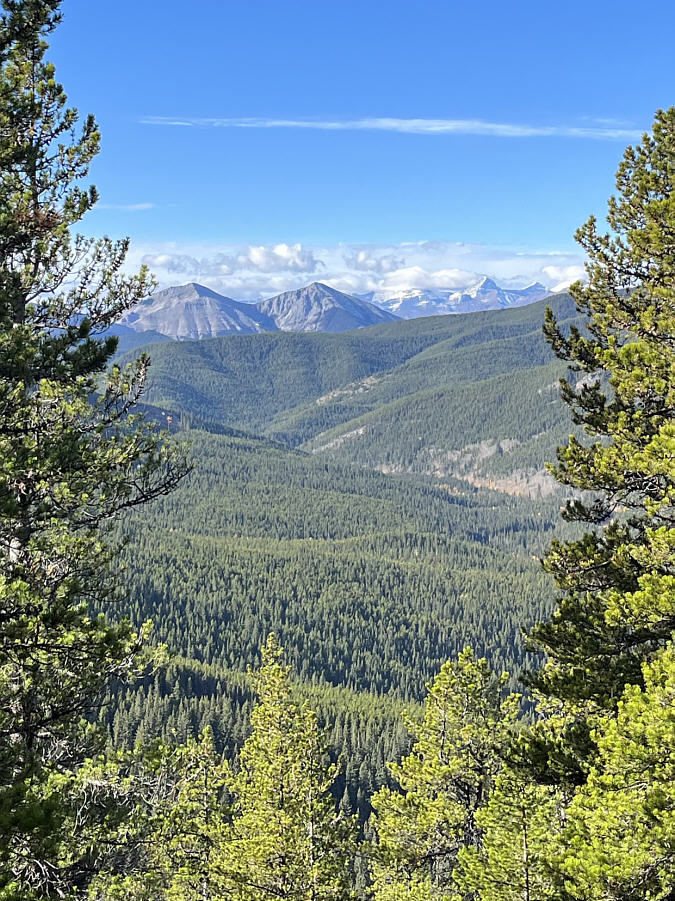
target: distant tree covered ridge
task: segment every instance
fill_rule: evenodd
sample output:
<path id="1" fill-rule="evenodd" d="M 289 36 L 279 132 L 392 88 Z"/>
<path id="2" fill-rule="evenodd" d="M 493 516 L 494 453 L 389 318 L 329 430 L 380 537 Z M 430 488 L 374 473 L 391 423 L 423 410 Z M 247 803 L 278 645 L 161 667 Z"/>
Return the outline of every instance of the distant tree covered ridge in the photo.
<path id="1" fill-rule="evenodd" d="M 552 490 L 555 483 L 544 476 L 543 463 L 570 428 L 557 397 L 557 382 L 564 369 L 553 361 L 541 333 L 542 304 L 520 309 L 417 320 L 339 335 L 256 335 L 152 346 L 153 368 L 147 400 L 183 422 L 219 425 L 265 436 L 319 455 L 397 473 L 460 477 L 476 483 L 533 495 Z M 576 317 L 570 298 L 560 295 L 553 303 L 563 321 Z"/>

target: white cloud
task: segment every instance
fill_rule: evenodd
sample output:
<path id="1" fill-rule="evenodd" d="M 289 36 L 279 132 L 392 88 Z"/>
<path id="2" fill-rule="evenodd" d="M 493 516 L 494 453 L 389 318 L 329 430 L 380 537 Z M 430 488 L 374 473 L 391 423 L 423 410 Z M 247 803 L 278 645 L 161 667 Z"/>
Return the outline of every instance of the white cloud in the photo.
<path id="1" fill-rule="evenodd" d="M 478 119 L 444 119 L 376 117 L 346 120 L 314 120 L 250 117 L 246 118 L 146 116 L 140 119 L 141 124 L 156 126 L 237 129 L 286 129 L 336 131 L 379 131 L 423 135 L 477 135 L 508 138 L 553 137 L 600 140 L 617 140 L 626 141 L 639 140 L 642 132 L 634 128 L 620 127 L 612 124 L 575 126 L 563 125 L 539 125 L 491 122 Z"/>
<path id="2" fill-rule="evenodd" d="M 576 281 L 584 278 L 585 274 L 585 269 L 583 265 L 571 265 L 565 266 L 550 265 L 543 267 L 543 271 L 551 283 L 553 281 L 552 290 L 557 291 L 563 291 Z"/>
<path id="3" fill-rule="evenodd" d="M 579 253 L 560 250 L 534 250 L 452 242 L 428 241 L 393 244 L 369 244 L 309 246 L 297 243 L 198 246 L 171 244 L 133 247 L 129 266 L 146 263 L 156 275 L 161 287 L 197 281 L 236 299 L 253 301 L 321 280 L 347 293 L 386 292 L 393 294 L 412 289 L 459 289 L 470 286 L 482 275 L 488 275 L 505 286 L 520 287 L 538 280 L 553 290 L 561 290 L 584 274 L 583 259 Z"/>
<path id="4" fill-rule="evenodd" d="M 243 253 L 237 257 L 237 263 L 243 269 L 250 268 L 260 272 L 267 272 L 271 273 L 282 271 L 305 272 L 314 272 L 323 267 L 323 263 L 315 258 L 313 253 L 299 244 L 290 245 L 283 243 L 272 246 L 251 246 Z"/>
<path id="5" fill-rule="evenodd" d="M 362 272 L 369 272 L 381 274 L 392 272 L 405 266 L 405 259 L 393 253 L 388 253 L 382 254 L 375 252 L 370 247 L 360 248 L 356 247 L 344 255 L 344 261 L 348 268 Z"/>
<path id="6" fill-rule="evenodd" d="M 381 290 L 394 290 L 403 291 L 415 288 L 427 289 L 458 288 L 464 287 L 473 283 L 477 280 L 480 274 L 475 271 L 456 268 L 451 268 L 427 270 L 420 265 L 402 268 L 389 274 L 384 278 L 381 286 Z"/>
<path id="7" fill-rule="evenodd" d="M 284 272 L 315 273 L 320 271 L 324 264 L 314 256 L 314 252 L 298 244 L 291 245 L 283 243 L 274 245 L 250 245 L 243 247 L 226 249 L 201 255 L 179 252 L 171 252 L 145 253 L 140 261 L 153 269 L 164 270 L 168 273 L 189 275 L 191 280 L 203 279 L 210 282 L 214 279 L 224 279 L 241 272 L 278 273 Z"/>
<path id="8" fill-rule="evenodd" d="M 200 262 L 195 258 L 185 254 L 162 253 L 150 254 L 143 255 L 141 262 L 153 269 L 163 269 L 170 273 L 182 274 L 193 273 L 198 273 L 200 269 Z"/>

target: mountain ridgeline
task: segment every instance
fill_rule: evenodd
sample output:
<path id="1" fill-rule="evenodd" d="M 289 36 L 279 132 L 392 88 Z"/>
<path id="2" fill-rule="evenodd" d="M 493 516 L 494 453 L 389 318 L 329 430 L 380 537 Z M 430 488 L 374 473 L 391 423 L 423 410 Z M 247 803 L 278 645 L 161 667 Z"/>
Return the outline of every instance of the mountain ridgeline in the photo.
<path id="1" fill-rule="evenodd" d="M 232 334 L 253 334 L 278 331 L 305 332 L 343 332 L 384 322 L 396 321 L 398 317 L 364 300 L 343 293 L 320 283 L 313 283 L 299 290 L 289 291 L 256 304 L 239 302 L 196 283 L 164 289 L 151 296 L 122 317 L 119 325 L 136 333 L 152 332 L 174 340 L 195 340 Z"/>
<path id="2" fill-rule="evenodd" d="M 145 343 L 158 340 L 196 340 L 233 334 L 253 334 L 276 331 L 337 333 L 403 319 L 516 307 L 534 302 L 550 294 L 539 282 L 520 290 L 503 288 L 487 277 L 461 291 L 443 290 L 410 290 L 402 293 L 374 292 L 364 295 L 350 295 L 317 281 L 300 289 L 288 291 L 255 304 L 239 302 L 196 283 L 164 289 L 147 298 L 124 316 L 111 331 L 121 337 L 123 346 L 128 349 L 138 345 L 137 335 L 146 334 Z"/>

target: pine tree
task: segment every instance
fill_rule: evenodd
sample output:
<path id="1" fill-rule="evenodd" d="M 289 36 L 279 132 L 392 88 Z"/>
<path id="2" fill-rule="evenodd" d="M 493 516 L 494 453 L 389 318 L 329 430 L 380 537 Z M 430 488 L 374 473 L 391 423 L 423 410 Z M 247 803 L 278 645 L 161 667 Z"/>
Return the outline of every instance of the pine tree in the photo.
<path id="1" fill-rule="evenodd" d="M 115 556 L 104 540 L 105 525 L 115 514 L 171 490 L 186 470 L 180 456 L 163 445 L 157 431 L 128 414 L 142 394 L 148 361 L 144 358 L 124 371 L 105 371 L 117 343 L 103 334 L 111 323 L 150 289 L 148 273 L 126 278 L 121 272 L 128 243 L 72 237 L 71 229 L 96 202 L 96 191 L 79 186 L 100 144 L 94 117 L 88 117 L 77 134 L 77 111 L 66 108 L 66 97 L 46 57 L 46 37 L 60 21 L 58 0 L 4 0 L 0 29 L 0 551 L 4 558 L 0 579 L 0 807 L 3 813 L 3 842 L 0 851 L 0 898 L 45 896 L 69 890 L 54 857 L 66 812 L 59 794 L 60 776 L 73 772 L 86 756 L 95 751 L 100 740 L 86 722 L 111 679 L 129 674 L 138 666 L 141 640 L 128 623 L 113 625 L 90 610 L 112 602 L 118 590 L 110 569 Z M 70 865 L 67 879 L 76 879 Z"/>
<path id="2" fill-rule="evenodd" d="M 479 813 L 487 802 L 501 765 L 499 754 L 504 748 L 517 714 L 517 698 L 501 699 L 506 675 L 499 679 L 492 675 L 484 659 L 477 659 L 469 648 L 456 661 L 445 664 L 429 689 L 423 721 L 420 725 L 408 722 L 415 741 L 412 752 L 398 764 L 390 764 L 389 769 L 400 790 L 383 788 L 373 796 L 373 822 L 378 842 L 374 860 L 374 897 L 380 901 L 445 901 L 455 897 L 457 887 L 453 874 L 461 848 L 480 846 L 483 830 L 479 822 Z"/>
<path id="3" fill-rule="evenodd" d="M 628 148 L 617 172 L 617 196 L 609 199 L 609 234 L 599 233 L 593 216 L 575 235 L 587 254 L 588 284 L 576 283 L 571 290 L 580 311 L 586 315 L 586 328 L 564 335 L 549 310 L 544 333 L 558 355 L 584 376 L 577 381 L 562 380 L 562 395 L 576 423 L 581 424 L 592 441 L 585 443 L 573 437 L 559 452 L 553 474 L 562 483 L 584 494 L 566 504 L 565 518 L 591 527 L 578 541 L 552 543 L 544 564 L 564 593 L 552 618 L 531 632 L 536 646 L 546 652 L 547 664 L 532 680 L 536 689 L 558 706 L 563 734 L 531 736 L 530 756 L 542 779 L 583 783 L 595 751 L 591 734 L 593 717 L 613 713 L 626 683 L 642 685 L 642 664 L 664 646 L 675 628 L 674 506 L 675 496 L 675 204 L 675 107 L 657 113 L 653 130 L 638 146 Z"/>
<path id="4" fill-rule="evenodd" d="M 229 838 L 229 809 L 225 801 L 229 766 L 216 751 L 212 732 L 208 728 L 197 741 L 191 738 L 183 745 L 174 748 L 162 745 L 122 756 L 120 763 L 105 761 L 102 765 L 90 764 L 79 774 L 79 795 L 85 794 L 94 782 L 101 785 L 104 796 L 122 790 L 128 811 L 123 819 L 101 818 L 95 834 L 85 837 L 100 856 L 96 863 L 97 876 L 89 888 L 89 901 L 208 901 L 221 898 L 217 860 L 223 856 L 222 846 Z M 81 834 L 74 841 L 83 842 Z"/>
<path id="5" fill-rule="evenodd" d="M 597 732 L 598 757 L 585 786 L 578 791 L 567 812 L 568 825 L 557 844 L 554 861 L 562 889 L 568 898 L 590 901 L 626 901 L 630 899 L 648 899 L 655 901 L 672 897 L 675 890 L 675 647 L 671 642 L 652 662 L 643 664 L 644 686 L 628 686 L 620 702 L 616 719 L 612 719 Z"/>
<path id="6" fill-rule="evenodd" d="M 549 866 L 551 844 L 556 834 L 560 832 L 562 806 L 554 789 L 537 785 L 519 773 L 505 770 L 497 778 L 493 792 L 486 806 L 476 813 L 476 820 L 483 833 L 480 845 L 462 848 L 459 853 L 454 875 L 461 897 L 478 898 L 482 901 L 547 901 L 556 897 L 556 888 Z"/>
<path id="7" fill-rule="evenodd" d="M 216 866 L 220 874 L 223 896 L 249 901 L 279 898 L 297 901 L 343 901 L 352 897 L 353 854 L 356 846 L 353 822 L 338 811 L 330 792 L 337 770 L 326 762 L 326 751 L 316 716 L 306 703 L 300 706 L 293 700 L 288 669 L 282 662 L 282 651 L 271 635 L 263 650 L 263 662 L 256 681 L 258 703 L 251 715 L 251 733 L 240 753 L 237 773 L 227 782 L 233 801 L 233 818 L 230 837 Z"/>

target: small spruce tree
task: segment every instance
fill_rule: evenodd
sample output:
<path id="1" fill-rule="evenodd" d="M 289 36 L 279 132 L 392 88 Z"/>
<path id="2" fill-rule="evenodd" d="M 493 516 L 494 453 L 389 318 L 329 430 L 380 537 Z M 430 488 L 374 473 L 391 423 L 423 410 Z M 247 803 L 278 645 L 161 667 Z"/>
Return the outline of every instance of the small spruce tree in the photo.
<path id="1" fill-rule="evenodd" d="M 619 704 L 618 715 L 600 728 L 596 734 L 598 756 L 584 787 L 578 791 L 567 812 L 568 825 L 556 843 L 553 859 L 561 893 L 578 901 L 625 901 L 629 899 L 672 899 L 675 888 L 675 646 L 671 643 L 650 663 L 643 664 L 644 684 L 628 686 Z"/>
<path id="2" fill-rule="evenodd" d="M 271 635 L 263 650 L 263 663 L 256 680 L 258 702 L 251 715 L 251 733 L 240 753 L 237 772 L 228 780 L 228 788 L 233 800 L 233 815 L 230 836 L 216 865 L 221 881 L 223 895 L 247 901 L 281 898 L 296 901 L 346 901 L 353 896 L 353 856 L 356 848 L 355 823 L 338 810 L 330 791 L 338 769 L 328 763 L 325 744 L 314 712 L 305 704 L 299 706 L 293 698 L 288 667 L 283 664 L 282 650 Z"/>
<path id="3" fill-rule="evenodd" d="M 483 833 L 480 845 L 461 848 L 454 876 L 461 898 L 477 898 L 481 901 L 552 901 L 556 896 L 555 883 L 548 865 L 552 842 L 561 829 L 562 805 L 555 789 L 537 785 L 519 773 L 504 770 L 497 778 L 492 795 L 484 808 L 477 812 L 476 820 Z"/>

